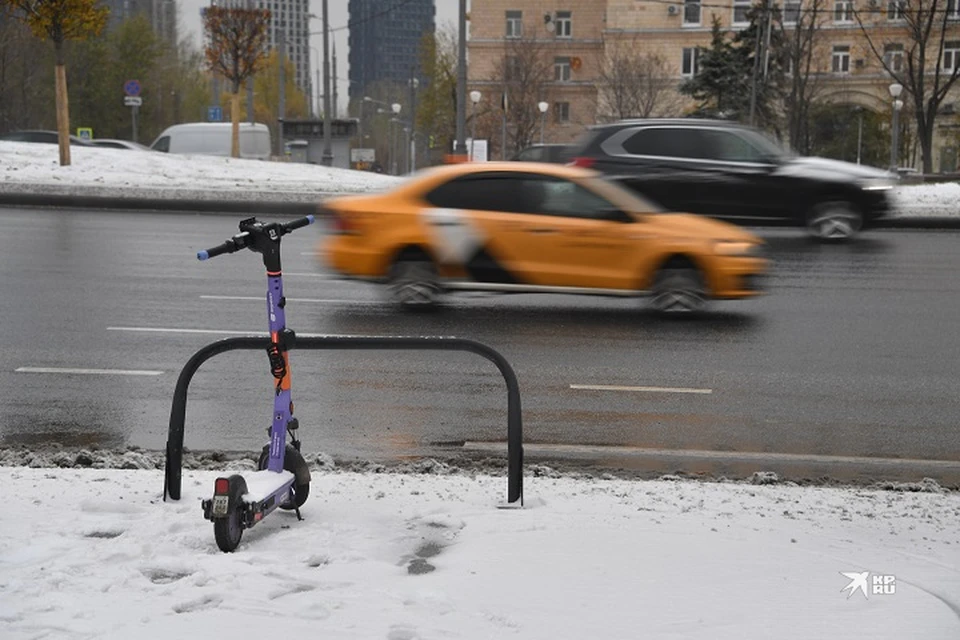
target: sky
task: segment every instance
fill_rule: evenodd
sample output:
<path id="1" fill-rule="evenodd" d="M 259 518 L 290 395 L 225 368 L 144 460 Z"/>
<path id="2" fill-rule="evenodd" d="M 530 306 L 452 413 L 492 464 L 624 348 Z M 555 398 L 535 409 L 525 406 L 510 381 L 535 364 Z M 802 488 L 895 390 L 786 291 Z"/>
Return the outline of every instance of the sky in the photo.
<path id="1" fill-rule="evenodd" d="M 244 534 L 236 551 L 225 555 L 216 547 L 212 524 L 202 517 L 200 500 L 211 497 L 216 476 L 249 473 L 252 461 L 227 471 L 185 469 L 180 501 L 162 501 L 163 471 L 136 467 L 163 463 L 135 451 L 121 457 L 93 456 L 93 468 L 70 468 L 72 453 L 8 457 L 5 463 L 37 466 L 0 466 L 5 507 L 0 513 L 0 636 L 6 640 L 168 640 L 172 638 L 227 639 L 260 637 L 413 640 L 644 638 L 696 640 L 847 638 L 957 640 L 960 631 L 960 495 L 929 484 L 926 492 L 664 479 L 645 481 L 563 475 L 544 467 L 526 470 L 524 506 L 504 508 L 507 478 L 428 464 L 411 473 L 346 471 L 314 464 L 302 522 L 292 512 L 276 511 Z"/>
<path id="2" fill-rule="evenodd" d="M 200 507 L 218 475 L 252 472 L 253 460 L 228 462 L 225 472 L 195 461 L 184 469 L 181 500 L 163 502 L 163 454 L 149 451 L 0 450 L 0 478 L 5 504 L 0 513 L 0 638 L 7 640 L 146 640 L 287 637 L 396 640 L 571 639 L 741 640 L 748 637 L 798 640 L 846 638 L 956 640 L 960 634 L 960 491 L 947 492 L 932 482 L 861 487 L 797 486 L 760 471 L 748 480 L 711 482 L 668 475 L 653 481 L 562 473 L 543 465 L 525 465 L 523 506 L 505 506 L 507 479 L 497 468 L 463 470 L 425 459 L 391 471 L 372 464 L 339 468 L 306 441 L 303 448 L 313 476 L 302 520 L 279 510 L 245 533 L 235 553 L 220 553 Z M 138 195 L 162 193 L 169 197 L 276 197 L 389 188 L 397 178 L 320 166 L 76 147 L 71 167 L 57 166 L 57 145 L 0 142 L 0 190 Z M 960 184 L 910 187 L 909 198 L 957 212 Z"/>
<path id="3" fill-rule="evenodd" d="M 181 38 L 190 34 L 198 49 L 202 47 L 202 28 L 200 16 L 201 9 L 210 4 L 210 0 L 178 0 L 180 12 Z M 336 46 L 338 65 L 337 75 L 341 109 L 345 109 L 348 92 L 348 30 L 342 30 L 331 33 L 331 46 Z M 459 0 L 435 0 L 436 10 L 436 23 L 439 28 L 449 23 L 455 25 L 457 21 L 459 4 Z M 328 0 L 328 12 L 331 30 L 348 24 L 348 0 Z M 322 20 L 311 20 L 311 32 L 317 32 L 316 36 L 311 36 L 311 45 L 318 49 L 322 49 Z M 310 0 L 310 12 L 318 16 L 322 15 L 321 0 Z"/>

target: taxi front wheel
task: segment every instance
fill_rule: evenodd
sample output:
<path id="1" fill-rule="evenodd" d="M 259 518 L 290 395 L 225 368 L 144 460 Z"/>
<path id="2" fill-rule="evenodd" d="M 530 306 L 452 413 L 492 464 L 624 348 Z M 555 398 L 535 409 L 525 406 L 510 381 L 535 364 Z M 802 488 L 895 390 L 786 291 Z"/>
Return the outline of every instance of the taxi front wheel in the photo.
<path id="1" fill-rule="evenodd" d="M 390 270 L 388 282 L 390 300 L 404 308 L 413 309 L 431 308 L 438 303 L 441 292 L 438 275 L 435 267 L 429 259 L 423 258 L 403 258 L 393 264 Z"/>
<path id="2" fill-rule="evenodd" d="M 656 311 L 666 314 L 687 314 L 701 311 L 707 305 L 707 298 L 706 291 L 701 274 L 694 266 L 668 266 L 663 268 L 657 273 L 652 290 L 652 306 Z"/>

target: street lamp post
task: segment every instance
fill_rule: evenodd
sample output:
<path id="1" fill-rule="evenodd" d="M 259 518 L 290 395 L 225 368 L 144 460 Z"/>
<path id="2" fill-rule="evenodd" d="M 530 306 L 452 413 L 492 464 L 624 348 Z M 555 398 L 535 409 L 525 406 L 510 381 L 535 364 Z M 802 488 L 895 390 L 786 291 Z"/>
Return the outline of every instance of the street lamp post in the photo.
<path id="1" fill-rule="evenodd" d="M 549 109 L 549 105 L 546 101 L 542 101 L 538 103 L 538 108 L 540 112 L 541 116 L 540 137 L 540 144 L 542 145 L 544 142 L 544 128 L 547 110 Z"/>
<path id="2" fill-rule="evenodd" d="M 412 77 L 409 82 L 411 90 L 410 93 L 410 107 L 411 111 L 410 118 L 410 138 L 408 148 L 409 153 L 407 166 L 409 174 L 416 170 L 416 99 L 419 82 L 418 78 Z"/>
<path id="3" fill-rule="evenodd" d="M 481 92 L 476 90 L 470 92 L 470 99 L 472 104 L 471 119 L 471 139 L 469 157 L 471 161 L 475 161 L 474 147 L 476 131 L 476 107 L 481 98 Z"/>
<path id="4" fill-rule="evenodd" d="M 891 140 L 890 163 L 890 170 L 895 173 L 898 173 L 899 157 L 898 151 L 899 141 L 899 113 L 903 106 L 903 102 L 899 98 L 902 92 L 903 88 L 899 83 L 894 83 L 888 86 L 889 92 L 893 99 L 892 106 L 892 123 Z"/>
<path id="5" fill-rule="evenodd" d="M 392 127 L 391 156 L 391 175 L 398 175 L 397 155 L 397 139 L 400 135 L 396 132 L 397 126 Z M 402 107 L 400 103 L 393 103 L 391 109 L 394 115 L 392 122 L 400 123 L 399 117 Z"/>
<path id="6" fill-rule="evenodd" d="M 862 138 L 863 112 L 863 108 L 856 105 L 855 110 L 858 116 L 858 132 L 857 155 L 857 164 L 861 165 Z"/>
<path id="7" fill-rule="evenodd" d="M 330 83 L 329 50 L 329 25 L 328 0 L 322 0 L 323 39 L 323 88 L 324 96 L 323 100 L 324 108 L 322 164 L 329 167 L 333 165 L 333 156 L 331 144 L 332 123 L 333 115 L 331 107 Z"/>

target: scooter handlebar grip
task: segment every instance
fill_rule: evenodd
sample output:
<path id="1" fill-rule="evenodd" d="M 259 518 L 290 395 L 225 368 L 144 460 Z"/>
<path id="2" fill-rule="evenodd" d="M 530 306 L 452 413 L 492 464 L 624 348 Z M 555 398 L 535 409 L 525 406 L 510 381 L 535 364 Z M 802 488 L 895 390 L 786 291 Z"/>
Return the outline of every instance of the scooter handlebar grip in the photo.
<path id="1" fill-rule="evenodd" d="M 290 232 L 299 228 L 307 226 L 315 222 L 315 218 L 313 215 L 307 215 L 307 216 L 294 220 L 284 225 L 285 231 Z"/>
<path id="2" fill-rule="evenodd" d="M 198 251 L 197 258 L 202 261 L 227 253 L 236 251 L 237 249 L 236 243 L 232 240 L 228 240 L 222 244 L 206 250 Z"/>

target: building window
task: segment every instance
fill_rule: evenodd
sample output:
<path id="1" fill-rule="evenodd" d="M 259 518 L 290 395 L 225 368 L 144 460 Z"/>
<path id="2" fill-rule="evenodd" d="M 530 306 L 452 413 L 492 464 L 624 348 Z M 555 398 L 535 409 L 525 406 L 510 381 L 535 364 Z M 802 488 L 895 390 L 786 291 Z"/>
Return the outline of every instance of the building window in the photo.
<path id="1" fill-rule="evenodd" d="M 506 25 L 505 38 L 519 38 L 523 36 L 522 23 L 522 11 L 516 10 L 509 11 L 506 11 Z"/>
<path id="2" fill-rule="evenodd" d="M 838 0 L 834 6 L 834 22 L 852 22 L 854 18 L 853 7 L 853 2 L 850 0 Z"/>
<path id="3" fill-rule="evenodd" d="M 733 25 L 748 25 L 749 21 L 748 14 L 752 6 L 752 0 L 734 0 L 733 15 Z"/>
<path id="4" fill-rule="evenodd" d="M 793 69 L 794 61 L 793 57 L 788 55 L 787 57 L 783 59 L 782 67 L 784 75 L 789 76 L 793 76 Z"/>
<path id="5" fill-rule="evenodd" d="M 891 21 L 903 20 L 904 16 L 905 0 L 891 0 L 887 6 L 887 19 Z"/>
<path id="6" fill-rule="evenodd" d="M 684 5 L 683 24 L 690 26 L 699 26 L 701 23 L 701 5 L 700 0 L 684 0 Z"/>
<path id="7" fill-rule="evenodd" d="M 947 18 L 951 20 L 960 20 L 960 0 L 948 0 L 947 5 Z"/>
<path id="8" fill-rule="evenodd" d="M 884 48 L 884 62 L 887 68 L 893 72 L 900 72 L 903 67 L 903 61 L 904 49 L 902 44 L 886 44 Z"/>
<path id="9" fill-rule="evenodd" d="M 569 82 L 571 79 L 571 61 L 569 57 L 556 57 L 554 60 L 554 80 L 558 82 Z"/>
<path id="10" fill-rule="evenodd" d="M 682 56 L 681 75 L 684 77 L 692 77 L 696 75 L 698 68 L 699 48 L 695 47 L 690 48 L 684 48 L 682 51 Z"/>
<path id="11" fill-rule="evenodd" d="M 563 37 L 568 38 L 572 37 L 572 11 L 557 11 L 555 15 L 555 35 L 558 37 Z"/>
<path id="12" fill-rule="evenodd" d="M 832 72 L 836 74 L 845 74 L 850 72 L 850 47 L 847 45 L 838 45 L 833 47 L 832 58 Z"/>
<path id="13" fill-rule="evenodd" d="M 556 102 L 554 105 L 555 122 L 560 123 L 568 123 L 570 120 L 570 102 Z"/>
<path id="14" fill-rule="evenodd" d="M 515 56 L 506 56 L 504 60 L 504 77 L 506 82 L 512 82 L 521 80 L 522 76 L 522 69 L 520 57 Z"/>
<path id="15" fill-rule="evenodd" d="M 801 12 L 801 1 L 788 1 L 784 3 L 783 16 L 783 24 L 796 24 L 799 20 Z"/>
<path id="16" fill-rule="evenodd" d="M 944 71 L 952 72 L 960 66 L 960 41 L 953 41 L 944 43 L 944 54 L 943 67 Z"/>

